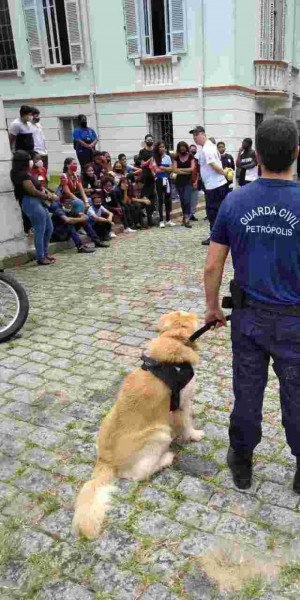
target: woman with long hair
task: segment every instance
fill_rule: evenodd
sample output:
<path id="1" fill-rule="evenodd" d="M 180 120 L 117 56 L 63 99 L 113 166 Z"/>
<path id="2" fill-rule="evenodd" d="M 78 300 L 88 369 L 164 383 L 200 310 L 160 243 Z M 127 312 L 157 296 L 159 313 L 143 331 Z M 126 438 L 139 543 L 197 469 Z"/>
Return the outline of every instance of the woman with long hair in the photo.
<path id="1" fill-rule="evenodd" d="M 172 205 L 170 183 L 170 175 L 173 170 L 172 160 L 166 152 L 164 141 L 160 141 L 155 144 L 153 154 L 153 168 L 155 175 L 155 182 L 159 206 L 160 228 L 164 228 L 166 226 L 173 226 L 176 224 L 171 221 L 171 213 Z M 166 223 L 164 222 L 163 211 L 163 205 L 165 205 L 166 219 Z"/>
<path id="2" fill-rule="evenodd" d="M 62 201 L 65 200 L 77 200 L 79 197 L 84 203 L 86 208 L 89 209 L 89 203 L 83 187 L 81 182 L 81 178 L 77 174 L 78 167 L 77 162 L 73 157 L 69 157 L 64 160 L 63 172 L 60 179 L 61 197 Z"/>
<path id="3" fill-rule="evenodd" d="M 52 221 L 47 206 L 47 201 L 51 202 L 57 199 L 55 195 L 42 188 L 38 181 L 30 173 L 30 166 L 31 156 L 25 151 L 19 150 L 14 153 L 12 161 L 11 178 L 15 191 L 15 195 L 21 206 L 22 210 L 30 220 L 34 231 L 34 241 L 36 253 L 36 258 L 38 265 L 49 265 L 55 261 L 54 257 L 48 254 L 48 247 L 51 237 L 53 229 Z"/>
<path id="4" fill-rule="evenodd" d="M 190 221 L 192 190 L 192 175 L 195 170 L 195 160 L 190 153 L 188 144 L 181 140 L 177 145 L 175 161 L 174 162 L 174 171 L 176 174 L 175 184 L 179 195 L 183 216 L 182 225 L 188 228 L 192 227 Z"/>

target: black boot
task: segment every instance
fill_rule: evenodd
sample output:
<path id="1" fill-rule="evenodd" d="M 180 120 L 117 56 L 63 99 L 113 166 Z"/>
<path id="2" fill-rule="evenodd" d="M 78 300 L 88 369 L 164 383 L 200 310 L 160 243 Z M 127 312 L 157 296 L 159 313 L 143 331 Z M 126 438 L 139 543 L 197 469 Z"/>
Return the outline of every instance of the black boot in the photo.
<path id="1" fill-rule="evenodd" d="M 296 470 L 293 482 L 293 488 L 294 492 L 300 495 L 300 458 L 298 455 L 296 458 L 297 461 L 296 466 Z"/>
<path id="2" fill-rule="evenodd" d="M 253 452 L 240 452 L 236 451 L 231 447 L 229 447 L 227 458 L 227 463 L 231 471 L 234 483 L 238 488 L 243 490 L 251 488 L 252 478 L 252 460 Z M 300 485 L 300 468 L 299 470 L 299 487 Z M 300 486 L 299 489 L 300 492 Z"/>

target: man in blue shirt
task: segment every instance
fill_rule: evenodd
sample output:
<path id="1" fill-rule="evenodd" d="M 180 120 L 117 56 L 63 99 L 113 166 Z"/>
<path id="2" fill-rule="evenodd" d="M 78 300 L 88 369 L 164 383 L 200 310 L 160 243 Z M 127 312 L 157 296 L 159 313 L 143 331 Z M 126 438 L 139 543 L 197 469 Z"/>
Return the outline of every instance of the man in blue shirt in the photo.
<path id="1" fill-rule="evenodd" d="M 233 360 L 233 385 L 235 400 L 230 419 L 229 435 L 230 443 L 227 459 L 235 483 L 241 490 L 251 487 L 253 450 L 261 440 L 261 428 L 263 397 L 268 378 L 268 366 L 271 359 L 280 384 L 282 419 L 287 441 L 298 462 L 293 485 L 294 491 L 300 495 L 300 186 L 294 182 L 292 166 L 298 155 L 298 133 L 295 124 L 287 117 L 274 117 L 264 121 L 257 130 L 256 143 L 258 161 L 262 170 L 262 178 L 230 193 L 221 205 L 211 236 L 211 241 L 205 269 L 205 288 L 207 305 L 206 322 L 216 320 L 226 323 L 219 302 L 219 292 L 226 257 L 231 249 L 237 295 L 234 299 L 231 325 Z"/>
<path id="2" fill-rule="evenodd" d="M 98 141 L 97 135 L 95 131 L 87 126 L 87 117 L 84 115 L 78 115 L 78 127 L 74 129 L 73 134 L 73 138 L 74 146 L 78 160 L 82 168 L 87 164 L 93 161 L 93 155 L 95 147 Z"/>

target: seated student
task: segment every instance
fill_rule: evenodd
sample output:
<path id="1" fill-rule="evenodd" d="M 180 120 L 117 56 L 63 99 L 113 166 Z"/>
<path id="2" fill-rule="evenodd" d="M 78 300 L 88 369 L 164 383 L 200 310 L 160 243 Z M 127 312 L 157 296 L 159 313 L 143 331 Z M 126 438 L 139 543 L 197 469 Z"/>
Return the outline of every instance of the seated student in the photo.
<path id="1" fill-rule="evenodd" d="M 101 184 L 96 175 L 94 171 L 94 168 L 92 163 L 87 163 L 83 169 L 82 178 L 82 184 L 85 192 L 87 196 L 91 196 L 95 191 L 100 191 L 101 189 Z"/>
<path id="2" fill-rule="evenodd" d="M 126 174 L 125 169 L 121 162 L 119 160 L 114 163 L 113 167 L 114 179 L 115 185 L 118 185 L 120 181 L 125 175 Z"/>
<path id="3" fill-rule="evenodd" d="M 43 164 L 43 162 L 42 158 L 40 154 L 36 153 L 33 157 L 33 165 L 31 169 L 30 170 L 30 174 L 38 181 L 40 185 L 43 189 L 47 188 L 48 182 L 47 175 L 47 171 Z"/>
<path id="4" fill-rule="evenodd" d="M 85 206 L 82 201 L 77 199 L 73 201 L 69 199 L 65 201 L 62 201 L 60 200 L 51 204 L 49 210 L 52 214 L 52 220 L 54 228 L 53 237 L 54 241 L 64 241 L 71 237 L 75 245 L 80 253 L 87 253 L 94 252 L 94 248 L 90 248 L 84 245 L 77 231 L 78 228 L 83 228 L 87 234 L 94 243 L 96 247 L 103 247 L 103 241 L 101 242 L 93 228 L 88 221 L 88 218 L 84 211 Z"/>
<path id="5" fill-rule="evenodd" d="M 98 181 L 99 181 L 106 175 L 107 171 L 105 168 L 107 165 L 106 160 L 105 153 L 100 151 L 95 151 L 97 152 L 94 152 L 93 162 L 93 166 L 94 172 Z"/>
<path id="6" fill-rule="evenodd" d="M 79 198 L 83 201 L 86 208 L 89 208 L 89 203 L 81 182 L 80 178 L 77 174 L 78 165 L 75 159 L 71 157 L 65 159 L 64 163 L 63 172 L 60 181 L 59 194 L 63 200 L 77 200 L 79 196 Z"/>
<path id="7" fill-rule="evenodd" d="M 109 241 L 113 237 L 117 237 L 111 231 L 113 219 L 113 213 L 106 209 L 102 204 L 101 192 L 94 192 L 91 199 L 91 205 L 87 212 L 87 214 L 89 221 L 96 233 L 98 237 L 101 241 Z"/>
<path id="8" fill-rule="evenodd" d="M 118 189 L 119 188 L 114 188 L 114 183 L 111 177 L 107 177 L 103 180 L 102 191 L 102 204 L 106 209 L 119 217 L 124 227 L 124 233 L 131 233 L 136 231 L 133 228 L 134 225 L 128 205 L 124 204 L 122 201 L 122 195 Z"/>
<path id="9" fill-rule="evenodd" d="M 120 153 L 118 156 L 118 160 L 121 164 L 123 168 L 123 173 L 124 175 L 132 173 L 136 174 L 138 173 L 142 173 L 142 169 L 136 166 L 131 165 L 127 163 L 127 158 L 125 154 L 124 153 Z"/>
<path id="10" fill-rule="evenodd" d="M 151 204 L 150 200 L 143 196 L 143 181 L 141 173 L 137 174 L 129 173 L 126 178 L 126 184 L 123 182 L 120 183 L 121 190 L 123 188 L 124 192 L 124 196 L 128 204 L 131 205 L 131 209 L 133 210 L 135 215 L 134 220 L 137 227 L 139 223 L 142 228 L 148 228 L 144 221 L 144 216 L 147 217 L 147 213 L 143 209 Z"/>

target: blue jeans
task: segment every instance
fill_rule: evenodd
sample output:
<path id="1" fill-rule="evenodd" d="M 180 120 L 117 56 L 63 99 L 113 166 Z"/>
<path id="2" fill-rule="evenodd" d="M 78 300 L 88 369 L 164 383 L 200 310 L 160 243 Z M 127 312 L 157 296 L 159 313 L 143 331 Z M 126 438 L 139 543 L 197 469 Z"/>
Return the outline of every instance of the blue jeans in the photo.
<path id="1" fill-rule="evenodd" d="M 189 218 L 191 213 L 191 202 L 192 192 L 193 190 L 192 185 L 188 184 L 183 187 L 181 187 L 177 188 L 178 193 L 180 200 L 183 217 L 185 217 Z"/>
<path id="2" fill-rule="evenodd" d="M 197 208 L 199 192 L 198 189 L 196 189 L 192 188 L 191 199 L 191 215 L 195 215 L 196 210 Z"/>
<path id="3" fill-rule="evenodd" d="M 39 260 L 43 259 L 47 255 L 48 249 L 48 245 L 53 231 L 53 227 L 51 217 L 47 209 L 41 203 L 38 198 L 29 196 L 24 196 L 22 202 L 22 209 L 25 214 L 30 219 L 34 232 L 34 241 L 36 252 L 36 259 Z"/>
<path id="4" fill-rule="evenodd" d="M 300 316 L 291 316 L 272 310 L 266 304 L 266 309 L 253 306 L 242 309 L 234 309 L 232 313 L 231 330 L 233 357 L 233 385 L 235 400 L 233 410 L 230 417 L 230 426 L 229 430 L 230 444 L 236 451 L 252 451 L 261 440 L 262 433 L 261 428 L 264 391 L 268 380 L 268 370 L 270 359 L 273 359 L 273 368 L 279 380 L 282 423 L 285 429 L 286 438 L 293 455 L 300 456 Z"/>

